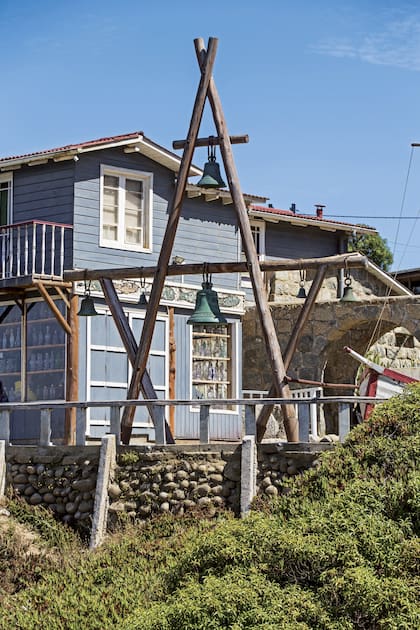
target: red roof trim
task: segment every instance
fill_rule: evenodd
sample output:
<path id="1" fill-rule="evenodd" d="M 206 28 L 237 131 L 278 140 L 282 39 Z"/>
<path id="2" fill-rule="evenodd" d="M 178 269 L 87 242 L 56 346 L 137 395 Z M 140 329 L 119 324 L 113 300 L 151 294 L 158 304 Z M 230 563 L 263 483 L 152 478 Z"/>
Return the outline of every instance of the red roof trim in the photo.
<path id="1" fill-rule="evenodd" d="M 321 223 L 335 224 L 340 225 L 352 227 L 361 227 L 351 223 L 341 221 L 337 221 L 332 219 L 328 219 L 324 217 L 319 217 L 315 215 L 310 215 L 306 214 L 296 213 L 290 210 L 286 210 L 256 205 L 250 205 L 250 209 L 260 212 L 288 217 L 293 218 L 305 220 L 309 220 Z M 376 230 L 374 228 L 368 228 L 368 226 L 362 226 L 368 229 Z"/>
<path id="2" fill-rule="evenodd" d="M 97 146 L 111 144 L 117 142 L 123 142 L 127 140 L 131 140 L 143 135 L 142 131 L 126 134 L 101 138 L 76 144 L 71 144 L 60 147 L 48 149 L 47 150 L 34 152 L 21 155 L 0 158 L 0 162 L 4 162 L 9 160 L 22 159 L 48 154 L 51 154 L 87 148 L 93 146 Z"/>

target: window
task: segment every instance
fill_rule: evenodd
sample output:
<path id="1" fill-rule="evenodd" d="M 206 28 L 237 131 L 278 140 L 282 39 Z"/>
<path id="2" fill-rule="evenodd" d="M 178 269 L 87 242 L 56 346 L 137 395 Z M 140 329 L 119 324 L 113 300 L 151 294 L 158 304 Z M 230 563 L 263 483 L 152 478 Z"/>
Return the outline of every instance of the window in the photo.
<path id="1" fill-rule="evenodd" d="M 220 324 L 216 326 L 193 325 L 192 330 L 192 398 L 203 399 L 220 399 L 233 398 L 233 359 L 232 326 L 228 324 Z"/>
<path id="2" fill-rule="evenodd" d="M 102 166 L 101 181 L 101 233 L 100 246 L 137 250 L 151 250 L 151 219 L 152 197 L 152 174 L 128 170 L 122 171 Z"/>
<path id="3" fill-rule="evenodd" d="M 250 224 L 252 234 L 255 246 L 257 252 L 258 258 L 261 261 L 265 259 L 265 221 L 251 221 Z M 248 273 L 243 273 L 241 277 L 241 283 L 243 287 L 250 287 L 251 283 L 250 278 Z M 242 247 L 241 258 L 242 261 L 246 260 L 245 255 Z"/>
<path id="4" fill-rule="evenodd" d="M 88 400 L 122 400 L 126 398 L 132 372 L 127 355 L 111 313 L 104 307 L 96 305 L 97 310 L 102 316 L 88 319 L 87 345 L 88 349 L 87 376 Z M 162 315 L 157 318 L 153 335 L 151 348 L 147 365 L 147 369 L 158 397 L 162 399 L 167 398 L 169 373 L 168 358 L 168 319 Z M 103 432 L 103 427 L 109 426 L 110 418 L 110 407 L 95 407 L 88 410 L 88 433 L 92 436 L 100 436 Z M 148 430 L 154 428 L 146 406 L 138 406 L 136 411 L 133 425 L 135 429 Z M 143 318 L 137 312 L 125 311 L 131 328 L 136 339 L 140 338 L 143 322 Z"/>
<path id="5" fill-rule="evenodd" d="M 12 178 L 10 174 L 0 174 L 0 225 L 8 225 L 11 221 L 11 210 L 12 194 L 11 196 L 12 188 Z"/>

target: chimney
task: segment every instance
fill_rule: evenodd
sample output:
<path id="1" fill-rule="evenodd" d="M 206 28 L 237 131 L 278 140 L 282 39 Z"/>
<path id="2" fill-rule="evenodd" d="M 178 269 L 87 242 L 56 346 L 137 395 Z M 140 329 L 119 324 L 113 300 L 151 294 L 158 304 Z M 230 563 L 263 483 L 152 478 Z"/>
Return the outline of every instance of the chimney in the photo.
<path id="1" fill-rule="evenodd" d="M 323 217 L 323 209 L 327 206 L 320 204 L 315 204 L 316 212 L 316 217 L 322 219 Z"/>
<path id="2" fill-rule="evenodd" d="M 294 213 L 296 213 L 296 204 L 294 203 L 292 203 L 289 209 L 291 211 Z"/>

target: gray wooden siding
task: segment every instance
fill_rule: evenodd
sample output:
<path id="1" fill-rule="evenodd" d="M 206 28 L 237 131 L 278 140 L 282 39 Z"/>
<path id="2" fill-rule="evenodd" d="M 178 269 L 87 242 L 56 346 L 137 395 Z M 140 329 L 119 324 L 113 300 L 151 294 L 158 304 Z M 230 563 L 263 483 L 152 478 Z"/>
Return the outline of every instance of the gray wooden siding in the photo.
<path id="1" fill-rule="evenodd" d="M 168 217 L 167 207 L 174 190 L 174 173 L 139 154 L 124 154 L 120 148 L 81 156 L 76 168 L 74 214 L 74 267 L 86 268 L 117 267 L 151 265 L 156 264 Z M 153 173 L 153 252 L 131 252 L 127 250 L 99 247 L 100 207 L 100 170 L 101 164 Z M 184 257 L 187 262 L 200 262 L 228 260 L 237 261 L 238 233 L 235 216 L 231 206 L 224 206 L 218 202 L 207 203 L 201 199 L 185 199 L 172 254 Z M 233 275 L 218 275 L 214 280 L 214 284 L 220 287 L 234 289 L 238 288 L 238 279 Z M 183 279 L 194 284 L 200 284 L 202 280 L 201 276 L 193 276 Z"/>
<path id="2" fill-rule="evenodd" d="M 36 220 L 69 224 L 73 224 L 73 203 L 74 161 L 67 161 L 60 163 L 49 163 L 43 166 L 24 167 L 14 172 L 13 179 L 13 223 Z M 66 234 L 65 251 L 65 269 L 71 269 L 73 265 L 72 254 L 72 235 L 70 231 Z"/>
<path id="3" fill-rule="evenodd" d="M 284 257 L 288 258 L 317 257 L 321 257 L 335 254 L 339 252 L 339 245 L 340 233 L 324 231 L 320 229 L 309 227 L 292 226 L 282 222 L 278 224 L 266 223 L 265 245 L 267 258 L 279 258 Z"/>

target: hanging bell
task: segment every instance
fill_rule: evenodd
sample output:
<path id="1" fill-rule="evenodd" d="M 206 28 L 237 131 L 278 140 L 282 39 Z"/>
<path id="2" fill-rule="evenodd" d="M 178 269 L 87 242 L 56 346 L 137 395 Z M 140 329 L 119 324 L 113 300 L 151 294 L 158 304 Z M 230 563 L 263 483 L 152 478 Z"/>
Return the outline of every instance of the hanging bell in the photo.
<path id="1" fill-rule="evenodd" d="M 305 285 L 301 283 L 298 293 L 296 297 L 300 299 L 306 299 L 307 297 L 306 291 L 304 286 Z"/>
<path id="2" fill-rule="evenodd" d="M 144 307 L 148 305 L 148 301 L 145 292 L 143 291 L 140 296 L 139 298 L 138 305 Z"/>
<path id="3" fill-rule="evenodd" d="M 357 302 L 359 301 L 357 297 L 353 294 L 353 290 L 351 284 L 351 279 L 349 276 L 345 278 L 345 285 L 343 292 L 343 296 L 342 296 L 340 301 L 343 302 Z"/>
<path id="4" fill-rule="evenodd" d="M 78 316 L 94 316 L 98 315 L 97 311 L 95 309 L 94 301 L 92 297 L 89 295 L 85 295 L 81 302 L 80 309 L 79 308 Z"/>
<path id="5" fill-rule="evenodd" d="M 208 281 L 204 281 L 202 284 L 202 289 L 197 292 L 196 299 L 196 303 L 194 311 L 187 321 L 187 324 L 199 324 L 216 325 L 222 323 L 228 323 L 220 311 L 217 292 L 212 289 L 212 283 Z"/>
<path id="6" fill-rule="evenodd" d="M 226 185 L 222 178 L 220 172 L 220 168 L 215 156 L 215 150 L 213 146 L 209 146 L 208 160 L 204 167 L 203 175 L 197 184 L 197 186 L 204 188 L 221 188 L 226 187 Z"/>

